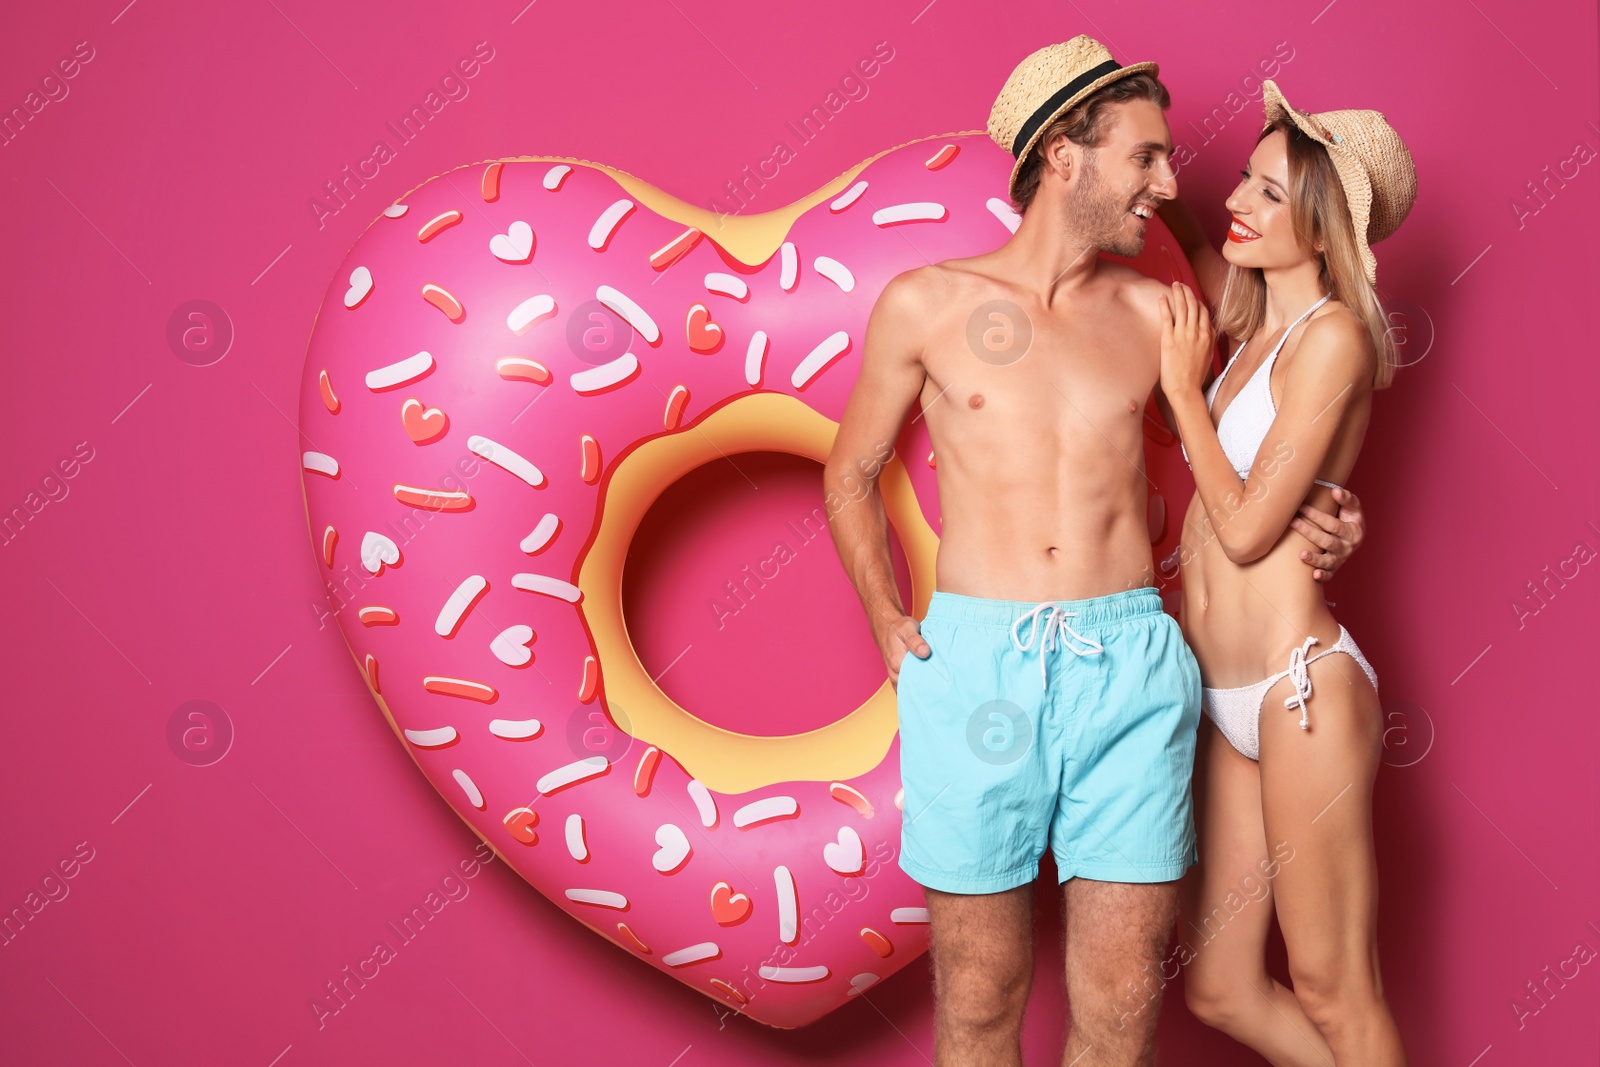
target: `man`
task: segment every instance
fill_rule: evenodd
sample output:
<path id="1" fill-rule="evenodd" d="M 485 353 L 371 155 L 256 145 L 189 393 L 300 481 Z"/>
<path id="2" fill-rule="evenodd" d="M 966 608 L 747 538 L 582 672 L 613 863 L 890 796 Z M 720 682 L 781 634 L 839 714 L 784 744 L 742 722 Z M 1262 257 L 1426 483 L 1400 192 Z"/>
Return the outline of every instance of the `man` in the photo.
<path id="1" fill-rule="evenodd" d="M 830 517 L 831 531 L 899 694 L 904 823 L 900 866 L 927 889 L 936 991 L 937 1064 L 1020 1064 L 1020 1027 L 1032 977 L 1032 885 L 1047 841 L 1063 884 L 1067 992 L 1073 1022 L 1062 1062 L 1080 1066 L 1152 1062 L 1161 960 L 1175 916 L 1177 880 L 1196 858 L 1190 787 L 1200 694 L 1199 667 L 1154 591 L 1141 420 L 1159 376 L 1160 302 L 1168 287 L 1097 254 L 1138 255 L 1155 207 L 1176 195 L 1165 89 L 1152 62 L 1120 67 L 1100 43 L 1084 35 L 1029 55 L 1007 81 L 988 120 L 990 135 L 1017 158 L 1009 192 L 1023 219 L 1011 239 L 993 252 L 906 271 L 890 281 L 870 314 L 861 369 L 825 471 L 825 492 L 846 491 L 863 472 L 877 472 L 878 443 L 895 440 L 913 398 L 923 405 L 935 454 L 942 522 L 935 591 L 922 624 L 905 613 L 893 576 L 885 511 L 876 490 Z M 1330 552 L 1306 554 L 1321 577 L 1332 573 L 1360 537 L 1359 525 L 1317 513 L 1322 530 L 1298 525 Z"/>

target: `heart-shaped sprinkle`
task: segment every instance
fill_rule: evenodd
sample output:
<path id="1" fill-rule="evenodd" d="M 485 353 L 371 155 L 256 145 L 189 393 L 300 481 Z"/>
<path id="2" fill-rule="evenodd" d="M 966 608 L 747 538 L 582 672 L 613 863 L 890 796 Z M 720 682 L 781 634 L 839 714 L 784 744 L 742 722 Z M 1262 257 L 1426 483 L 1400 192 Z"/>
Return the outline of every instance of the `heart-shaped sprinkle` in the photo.
<path id="1" fill-rule="evenodd" d="M 668 823 L 659 826 L 654 837 L 660 849 L 652 856 L 652 864 L 657 871 L 666 874 L 673 874 L 684 865 L 692 853 L 689 841 L 683 830 L 674 824 Z"/>
<path id="2" fill-rule="evenodd" d="M 397 566 L 401 558 L 400 550 L 394 541 L 386 535 L 369 530 L 364 534 L 360 549 L 360 558 L 363 565 L 372 575 L 378 575 L 384 565 Z"/>
<path id="3" fill-rule="evenodd" d="M 863 869 L 864 859 L 863 843 L 857 831 L 847 826 L 839 829 L 837 842 L 831 842 L 824 845 L 823 854 L 824 860 L 831 869 L 842 875 L 859 875 Z"/>
<path id="4" fill-rule="evenodd" d="M 538 822 L 538 814 L 528 807 L 524 806 L 512 809 L 503 819 L 503 824 L 514 839 L 528 845 L 536 845 L 539 837 L 534 829 Z"/>
<path id="5" fill-rule="evenodd" d="M 401 415 L 402 424 L 408 436 L 415 444 L 425 444 L 435 440 L 447 431 L 449 419 L 439 407 L 424 408 L 423 404 L 415 398 L 409 398 L 402 404 Z"/>
<path id="6" fill-rule="evenodd" d="M 501 662 L 513 667 L 521 667 L 532 661 L 534 653 L 527 647 L 534 639 L 535 633 L 532 627 L 524 624 L 517 624 L 505 629 L 492 640 L 490 646 L 493 653 Z"/>
<path id="7" fill-rule="evenodd" d="M 710 906 L 713 917 L 717 923 L 724 926 L 735 925 L 747 919 L 751 910 L 751 901 L 748 895 L 742 892 L 736 893 L 727 881 L 718 881 L 712 888 L 710 896 Z"/>
<path id="8" fill-rule="evenodd" d="M 687 342 L 690 349 L 702 354 L 715 352 L 723 343 L 723 332 L 721 326 L 711 321 L 709 309 L 703 304 L 697 302 L 690 309 L 687 315 L 686 328 Z"/>
<path id="9" fill-rule="evenodd" d="M 506 233 L 496 234 L 490 239 L 489 246 L 490 252 L 497 258 L 506 263 L 523 263 L 530 259 L 533 246 L 533 232 L 529 223 L 519 220 L 511 223 Z"/>

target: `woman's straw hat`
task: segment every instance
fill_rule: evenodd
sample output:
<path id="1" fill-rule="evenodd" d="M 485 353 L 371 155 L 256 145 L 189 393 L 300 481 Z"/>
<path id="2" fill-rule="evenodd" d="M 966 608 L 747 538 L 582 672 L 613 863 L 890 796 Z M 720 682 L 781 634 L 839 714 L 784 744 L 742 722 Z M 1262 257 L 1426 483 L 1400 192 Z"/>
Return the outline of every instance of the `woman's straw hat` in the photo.
<path id="1" fill-rule="evenodd" d="M 1292 109 L 1277 85 L 1270 79 L 1262 81 L 1267 125 L 1283 116 L 1326 149 L 1338 175 L 1349 206 L 1358 246 L 1369 283 L 1375 284 L 1376 260 L 1369 246 L 1391 235 L 1406 217 L 1415 200 L 1417 184 L 1413 159 L 1402 140 L 1379 111 L 1348 109 L 1314 113 Z"/>
<path id="2" fill-rule="evenodd" d="M 1114 81 L 1141 72 L 1158 73 L 1158 64 L 1149 61 L 1123 66 L 1116 62 L 1104 45 L 1088 35 L 1080 35 L 1066 42 L 1046 46 L 1029 55 L 1013 70 L 993 104 L 986 129 L 992 139 L 1016 159 L 1007 188 L 1014 197 L 1017 176 L 1046 126 L 1055 118 L 1093 92 Z"/>

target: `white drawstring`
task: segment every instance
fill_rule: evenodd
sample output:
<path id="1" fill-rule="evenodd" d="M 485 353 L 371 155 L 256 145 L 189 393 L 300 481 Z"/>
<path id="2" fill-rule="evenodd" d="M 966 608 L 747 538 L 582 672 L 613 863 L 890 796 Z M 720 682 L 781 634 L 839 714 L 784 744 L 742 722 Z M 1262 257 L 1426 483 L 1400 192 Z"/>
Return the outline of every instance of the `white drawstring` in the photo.
<path id="1" fill-rule="evenodd" d="M 1307 665 L 1306 654 L 1310 646 L 1318 643 L 1317 638 L 1308 636 L 1300 647 L 1291 650 L 1288 675 L 1296 691 L 1284 701 L 1286 709 L 1298 705 L 1302 713 L 1300 723 L 1302 730 L 1309 728 L 1308 712 L 1306 701 L 1311 695 L 1312 689 Z"/>
<path id="2" fill-rule="evenodd" d="M 1079 648 L 1069 640 L 1061 638 L 1067 647 L 1080 657 L 1102 653 L 1104 649 L 1102 645 L 1078 633 L 1064 621 L 1068 618 L 1075 617 L 1077 613 L 1065 611 L 1053 602 L 1043 602 L 1015 620 L 1013 626 L 1013 642 L 1020 652 L 1031 648 L 1038 633 L 1039 613 L 1050 608 L 1045 617 L 1044 634 L 1040 642 L 1040 656 L 1042 688 L 1047 688 L 1046 654 L 1055 647 L 1057 639 L 1064 632 L 1089 648 Z M 1032 621 L 1029 638 L 1023 643 L 1018 634 L 1019 623 L 1031 617 Z"/>

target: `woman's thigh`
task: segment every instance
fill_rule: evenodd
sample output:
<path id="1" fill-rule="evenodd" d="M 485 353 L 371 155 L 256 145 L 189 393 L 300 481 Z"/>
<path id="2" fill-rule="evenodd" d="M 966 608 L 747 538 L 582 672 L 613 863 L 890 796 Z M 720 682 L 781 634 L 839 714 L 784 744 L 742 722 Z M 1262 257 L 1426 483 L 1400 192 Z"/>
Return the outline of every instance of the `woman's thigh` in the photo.
<path id="1" fill-rule="evenodd" d="M 1361 669 L 1347 655 L 1335 654 L 1308 665 L 1313 693 L 1309 703 L 1311 728 L 1301 730 L 1298 711 L 1285 709 L 1282 700 L 1293 691 L 1287 678 L 1268 693 L 1261 716 L 1261 785 L 1265 831 L 1270 839 L 1287 841 L 1293 859 L 1285 863 L 1274 885 L 1276 909 L 1298 987 L 1303 977 L 1327 981 L 1339 975 L 1369 976 L 1376 983 L 1376 937 L 1377 875 L 1372 833 L 1372 788 L 1381 754 L 1382 721 L 1377 696 Z"/>
<path id="2" fill-rule="evenodd" d="M 1273 914 L 1271 882 L 1280 864 L 1268 842 L 1263 820 L 1260 774 L 1256 763 L 1237 752 L 1209 719 L 1201 721 L 1195 778 L 1197 831 L 1200 860 L 1185 879 L 1179 941 L 1188 947 L 1187 982 L 1199 984 L 1214 992 L 1246 980 L 1257 981 L 1264 972 L 1264 950 Z"/>

